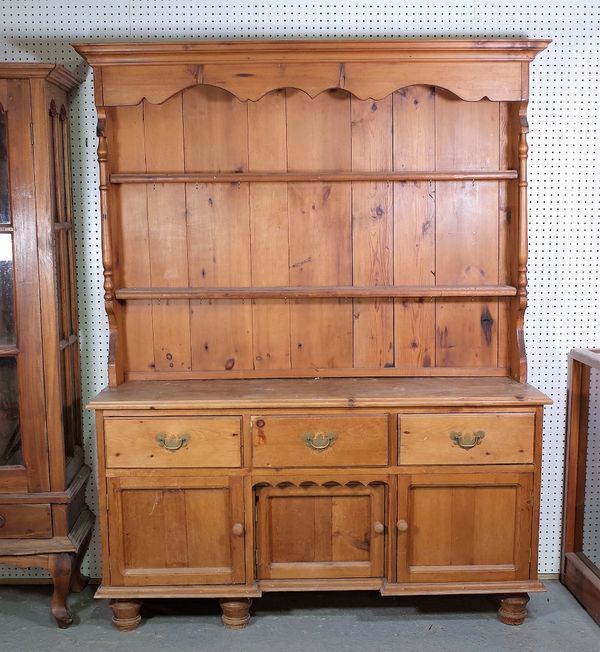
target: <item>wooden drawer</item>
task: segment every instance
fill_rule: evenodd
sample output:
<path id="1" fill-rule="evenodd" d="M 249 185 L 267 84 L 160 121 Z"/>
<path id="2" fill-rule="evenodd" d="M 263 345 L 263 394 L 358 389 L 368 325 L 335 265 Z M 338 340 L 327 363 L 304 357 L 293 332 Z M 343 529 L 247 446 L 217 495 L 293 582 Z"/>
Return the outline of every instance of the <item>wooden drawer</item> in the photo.
<path id="1" fill-rule="evenodd" d="M 516 464 L 533 462 L 534 430 L 534 413 L 507 413 L 417 414 L 399 416 L 399 464 Z"/>
<path id="2" fill-rule="evenodd" d="M 106 466 L 110 468 L 188 468 L 241 467 L 241 419 L 237 417 L 179 417 L 143 419 L 127 418 L 109 418 L 104 421 L 106 460 Z"/>
<path id="3" fill-rule="evenodd" d="M 253 463 L 254 467 L 323 467 L 346 466 L 385 466 L 388 462 L 388 415 L 351 416 L 323 415 L 299 415 L 297 416 L 252 416 Z"/>
<path id="4" fill-rule="evenodd" d="M 24 504 L 0 504 L 0 539 L 5 538 L 52 538 L 52 530 L 51 509 L 50 505 Z"/>

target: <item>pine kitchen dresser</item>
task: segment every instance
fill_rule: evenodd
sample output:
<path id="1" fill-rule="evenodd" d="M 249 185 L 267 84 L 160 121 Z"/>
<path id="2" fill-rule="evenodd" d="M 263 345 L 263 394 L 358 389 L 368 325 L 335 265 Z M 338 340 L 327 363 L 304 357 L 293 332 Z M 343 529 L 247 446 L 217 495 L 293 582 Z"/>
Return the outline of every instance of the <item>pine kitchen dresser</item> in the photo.
<path id="1" fill-rule="evenodd" d="M 529 592 L 544 590 L 537 576 L 538 524 L 543 406 L 550 400 L 527 383 L 523 327 L 527 298 L 527 108 L 529 63 L 550 42 L 537 40 L 439 40 L 410 40 L 100 43 L 74 46 L 93 68 L 98 124 L 105 299 L 110 331 L 109 387 L 90 403 L 97 416 L 103 571 L 98 597 L 112 599 L 114 625 L 125 631 L 138 626 L 141 600 L 152 597 L 219 597 L 225 625 L 238 628 L 248 623 L 250 600 L 268 591 L 379 590 L 383 596 L 476 593 L 500 595 L 500 618 L 511 625 L 523 622 Z"/>

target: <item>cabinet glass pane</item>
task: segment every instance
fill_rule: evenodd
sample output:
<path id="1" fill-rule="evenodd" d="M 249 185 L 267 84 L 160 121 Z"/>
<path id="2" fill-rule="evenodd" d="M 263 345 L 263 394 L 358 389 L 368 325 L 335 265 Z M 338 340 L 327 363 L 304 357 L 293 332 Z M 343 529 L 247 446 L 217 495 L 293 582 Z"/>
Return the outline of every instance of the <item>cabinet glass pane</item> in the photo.
<path id="1" fill-rule="evenodd" d="M 590 372 L 588 425 L 587 430 L 587 445 L 585 465 L 585 493 L 582 544 L 582 551 L 591 562 L 600 570 L 600 369 L 592 368 Z"/>
<path id="2" fill-rule="evenodd" d="M 7 131 L 6 114 L 0 106 L 0 224 L 9 224 L 11 220 L 10 213 L 9 190 L 8 165 L 8 154 Z"/>
<path id="3" fill-rule="evenodd" d="M 0 233 L 0 346 L 14 346 L 16 342 L 15 330 L 13 289 L 14 281 L 13 263 L 12 242 L 12 234 L 8 233 Z"/>
<path id="4" fill-rule="evenodd" d="M 21 437 L 19 413 L 16 357 L 0 357 L 0 466 L 11 465 L 19 465 L 23 463 L 21 445 Z"/>

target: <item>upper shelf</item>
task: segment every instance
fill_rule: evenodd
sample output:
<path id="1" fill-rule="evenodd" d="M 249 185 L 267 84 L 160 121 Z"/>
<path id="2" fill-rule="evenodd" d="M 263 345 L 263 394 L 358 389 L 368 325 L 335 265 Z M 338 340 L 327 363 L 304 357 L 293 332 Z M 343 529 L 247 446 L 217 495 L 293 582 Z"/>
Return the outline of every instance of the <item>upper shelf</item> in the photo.
<path id="1" fill-rule="evenodd" d="M 339 286 L 299 286 L 277 287 L 216 287 L 210 288 L 193 287 L 120 288 L 115 291 L 115 295 L 118 300 L 176 300 L 248 299 L 267 298 L 281 299 L 294 298 L 393 298 L 412 298 L 430 297 L 435 298 L 450 297 L 499 297 L 516 295 L 516 287 L 506 285 L 451 286 Z"/>
<path id="2" fill-rule="evenodd" d="M 269 182 L 353 182 L 362 181 L 369 182 L 404 181 L 446 181 L 509 180 L 518 178 L 517 170 L 492 170 L 490 171 L 439 172 L 427 171 L 403 172 L 292 172 L 192 172 L 114 173 L 110 175 L 110 181 L 115 184 L 148 183 L 210 183 Z"/>
<path id="3" fill-rule="evenodd" d="M 203 42 L 137 43 L 104 43 L 76 44 L 75 48 L 100 74 L 95 76 L 97 105 L 102 106 L 136 105 L 144 99 L 157 105 L 180 91 L 201 84 L 217 86 L 226 90 L 242 101 L 256 101 L 273 89 L 298 88 L 313 97 L 328 89 L 343 89 L 360 99 L 382 99 L 397 90 L 416 84 L 444 87 L 465 101 L 477 101 L 485 97 L 495 101 L 523 101 L 528 99 L 527 63 L 549 45 L 550 41 L 529 39 L 444 39 L 416 39 L 379 40 L 375 39 L 335 40 Z M 161 67 L 160 74 L 156 73 L 156 65 Z M 493 61 L 494 69 L 490 75 L 490 65 Z"/>

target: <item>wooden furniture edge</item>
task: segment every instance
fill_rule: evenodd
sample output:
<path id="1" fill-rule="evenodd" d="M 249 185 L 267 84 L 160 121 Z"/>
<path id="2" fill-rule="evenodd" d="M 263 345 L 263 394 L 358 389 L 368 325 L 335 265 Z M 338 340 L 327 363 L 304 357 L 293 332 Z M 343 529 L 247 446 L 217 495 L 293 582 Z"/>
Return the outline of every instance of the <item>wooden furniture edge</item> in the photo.
<path id="1" fill-rule="evenodd" d="M 146 301 L 151 299 L 170 300 L 272 298 L 278 299 L 299 298 L 381 298 L 396 297 L 400 298 L 419 297 L 447 297 L 451 298 L 470 297 L 515 297 L 518 288 L 508 285 L 452 286 L 382 286 L 338 286 L 307 286 L 263 287 L 259 286 L 239 287 L 125 287 L 115 289 L 116 300 L 141 300 Z"/>
<path id="2" fill-rule="evenodd" d="M 423 595 L 427 594 L 436 595 L 465 594 L 493 594 L 514 593 L 547 592 L 546 586 L 540 581 L 534 580 L 522 581 L 455 583 L 433 583 L 385 584 L 382 590 L 382 595 L 386 596 L 415 595 Z"/>
<path id="3" fill-rule="evenodd" d="M 40 493 L 0 493 L 0 504 L 10 504 L 15 502 L 19 502 L 25 504 L 46 503 L 55 504 L 68 504 L 87 481 L 91 475 L 91 471 L 89 467 L 84 465 L 79 470 L 65 491 L 52 491 Z"/>
<path id="4" fill-rule="evenodd" d="M 552 41 L 548 39 L 498 39 L 336 39 L 326 40 L 311 39 L 295 40 L 229 40 L 216 42 L 210 41 L 190 41 L 151 43 L 145 42 L 75 43 L 71 46 L 92 65 L 121 65 L 179 63 L 197 62 L 199 57 L 207 61 L 219 63 L 245 62 L 249 56 L 257 61 L 296 60 L 313 62 L 334 60 L 340 57 L 366 62 L 384 57 L 387 61 L 394 60 L 394 56 L 410 61 L 419 61 L 443 54 L 455 60 L 463 60 L 474 53 L 487 60 L 532 60 L 534 56 L 548 47 Z"/>
<path id="5" fill-rule="evenodd" d="M 130 587 L 101 585 L 93 596 L 97 599 L 151 598 L 155 597 L 168 598 L 194 597 L 203 598 L 236 597 L 261 597 L 263 593 L 272 592 L 344 591 L 357 590 L 380 591 L 382 596 L 397 596 L 479 594 L 494 594 L 540 592 L 548 591 L 541 581 L 517 581 L 495 582 L 406 584 L 390 584 L 381 579 L 371 579 L 289 580 L 262 580 L 253 585 L 235 586 L 228 585 L 200 586 L 187 585 Z"/>
<path id="6" fill-rule="evenodd" d="M 262 592 L 257 585 L 206 585 L 196 586 L 192 585 L 156 586 L 140 586 L 136 587 L 110 586 L 101 584 L 94 595 L 95 600 L 109 598 L 115 599 L 124 598 L 206 598 L 242 597 L 262 597 Z"/>
<path id="7" fill-rule="evenodd" d="M 170 172 L 134 173 L 120 172 L 111 174 L 109 179 L 112 184 L 196 183 L 278 183 L 319 182 L 326 183 L 347 182 L 442 181 L 487 181 L 491 180 L 506 181 L 518 179 L 518 170 L 509 170 L 461 172 L 457 171 L 441 171 L 401 172 L 397 171 L 381 172 L 358 172 L 354 171 L 340 172 L 195 172 Z"/>
<path id="8" fill-rule="evenodd" d="M 596 622 L 600 626 L 600 577 L 578 553 L 571 552 L 565 554 L 563 569 L 561 575 L 561 582 L 567 586 L 571 592 L 584 607 Z"/>
<path id="9" fill-rule="evenodd" d="M 45 555 L 68 552 L 77 553 L 86 537 L 91 531 L 95 523 L 95 515 L 87 507 L 81 513 L 67 537 L 56 537 L 45 539 L 13 540 L 0 540 L 0 557 L 23 557 L 39 555 Z"/>
<path id="10" fill-rule="evenodd" d="M 267 397 L 249 393 L 237 396 L 233 402 L 236 409 L 302 408 L 384 408 L 389 409 L 418 407 L 422 406 L 429 407 L 511 407 L 524 406 L 531 407 L 553 404 L 551 399 L 526 383 L 518 384 L 511 380 L 511 385 L 499 388 L 498 393 L 490 396 L 467 396 L 459 389 L 445 396 L 384 396 L 372 398 L 361 397 L 360 392 L 350 384 L 345 394 L 329 397 L 321 391 L 318 397 L 305 394 L 284 396 L 280 393 Z M 182 387 L 173 387 L 182 381 L 128 381 L 116 388 L 106 388 L 85 405 L 87 409 L 102 411 L 113 410 L 141 410 L 232 409 L 231 383 L 243 383 L 246 387 L 249 382 L 264 384 L 271 381 L 255 379 L 226 379 L 223 397 L 202 397 L 203 383 L 213 384 L 220 381 L 185 381 L 189 396 L 170 396 L 165 393 L 166 386 L 161 387 L 161 382 L 167 383 L 177 391 Z M 303 383 L 308 385 L 320 381 L 303 378 L 282 380 L 287 384 Z M 421 383 L 442 380 L 437 378 L 426 379 L 394 378 L 397 383 L 417 381 Z M 140 397 L 128 392 L 129 387 L 139 390 Z M 272 389 L 277 390 L 277 383 L 282 379 L 273 379 Z M 329 379 L 325 382 L 342 382 L 347 379 Z M 455 379 L 454 388 L 460 383 L 460 379 Z M 526 391 L 522 394 L 518 393 L 520 388 Z"/>
<path id="11" fill-rule="evenodd" d="M 569 355 L 569 359 L 575 360 L 593 368 L 600 368 L 600 349 L 593 349 L 577 348 L 570 351 Z"/>
<path id="12" fill-rule="evenodd" d="M 4 62 L 0 64 L 0 78 L 21 78 L 25 79 L 42 78 L 56 85 L 62 89 L 68 92 L 73 90 L 83 83 L 83 79 L 71 71 L 60 65 L 56 64 L 36 63 Z"/>

